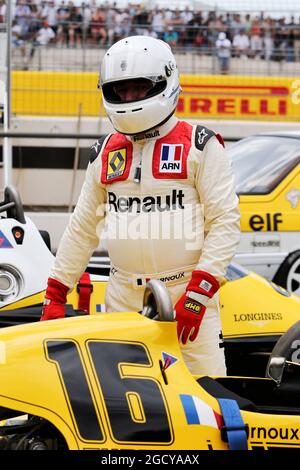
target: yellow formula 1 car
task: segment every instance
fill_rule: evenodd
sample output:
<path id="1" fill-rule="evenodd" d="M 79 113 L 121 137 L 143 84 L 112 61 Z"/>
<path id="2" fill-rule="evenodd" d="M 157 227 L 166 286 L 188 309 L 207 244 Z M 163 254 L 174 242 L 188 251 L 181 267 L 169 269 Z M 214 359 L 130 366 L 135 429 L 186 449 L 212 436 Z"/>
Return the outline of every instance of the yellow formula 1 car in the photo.
<path id="1" fill-rule="evenodd" d="M 228 373 L 232 375 L 244 375 L 263 376 L 269 354 L 280 336 L 295 322 L 300 318 L 300 297 L 290 294 L 282 288 L 254 273 L 249 272 L 239 265 L 231 264 L 227 273 L 227 283 L 220 288 L 221 317 Z M 20 199 L 14 188 L 6 188 L 4 202 L 0 204 L 0 213 L 7 212 L 7 217 L 0 218 L 0 327 L 10 326 L 39 320 L 48 276 L 54 257 L 49 248 L 49 242 L 44 233 L 40 233 L 28 217 L 25 217 Z M 101 258 L 90 263 L 88 270 L 91 274 L 91 293 L 89 301 L 90 313 L 95 314 L 103 311 L 106 285 L 109 273 L 109 258 Z M 67 315 L 74 315 L 80 307 L 79 296 L 80 288 L 76 287 L 68 297 Z"/>
<path id="2" fill-rule="evenodd" d="M 0 447 L 4 449 L 209 449 L 290 447 L 297 448 L 300 444 L 298 433 L 300 423 L 298 353 L 300 334 L 299 323 L 283 334 L 299 317 L 300 299 L 275 286 L 259 276 L 232 265 L 227 272 L 228 282 L 221 289 L 221 313 L 229 374 L 238 373 L 242 375 L 267 371 L 268 378 L 225 377 L 221 378 L 193 377 L 183 362 L 171 313 L 172 309 L 163 285 L 152 281 L 145 294 L 143 315 L 134 312 L 124 313 L 99 313 L 103 306 L 109 264 L 90 265 L 92 290 L 89 300 L 91 315 L 40 323 L 41 304 L 49 268 L 53 258 L 46 246 L 41 235 L 10 199 L 12 195 L 8 193 L 7 200 L 3 206 L 13 211 L 10 218 L 1 220 L 1 254 L 0 281 L 0 372 L 1 376 L 0 397 Z M 80 297 L 80 285 L 68 297 L 67 316 L 76 316 Z M 161 322 L 151 319 L 158 309 Z M 30 256 L 30 239 L 37 257 Z M 275 342 L 282 334 L 271 356 L 269 354 Z M 40 259 L 48 261 L 40 266 Z"/>
<path id="3" fill-rule="evenodd" d="M 226 377 L 216 378 L 192 376 L 183 361 L 177 339 L 176 326 L 172 319 L 172 304 L 161 281 L 150 281 L 146 288 L 142 313 L 113 313 L 33 323 L 0 329 L 0 372 L 1 376 L 0 399 L 0 445 L 2 449 L 34 450 L 95 449 L 150 449 L 167 451 L 177 449 L 267 449 L 281 447 L 300 448 L 300 408 L 299 403 L 300 369 L 298 364 L 288 363 L 287 358 L 294 343 L 300 335 L 300 321 L 291 327 L 276 344 L 267 367 L 267 378 Z M 160 322 L 153 319 L 158 310 Z"/>
<path id="4" fill-rule="evenodd" d="M 223 337 L 228 373 L 234 375 L 262 376 L 264 374 L 269 355 L 276 342 L 291 325 L 300 319 L 300 297 L 296 296 L 258 275 L 250 272 L 236 264 L 230 264 L 227 273 L 227 283 L 220 288 L 220 301 Z M 0 327 L 11 326 L 19 324 L 38 321 L 41 315 L 41 311 L 45 290 L 42 290 L 27 297 L 5 305 L 0 308 Z M 89 308 L 90 314 L 98 314 L 105 309 L 105 293 L 109 269 L 109 259 L 102 258 L 100 263 L 91 263 L 88 269 L 92 274 L 90 274 L 90 289 Z M 68 296 L 66 308 L 66 316 L 73 316 L 80 313 L 80 290 L 77 285 Z"/>

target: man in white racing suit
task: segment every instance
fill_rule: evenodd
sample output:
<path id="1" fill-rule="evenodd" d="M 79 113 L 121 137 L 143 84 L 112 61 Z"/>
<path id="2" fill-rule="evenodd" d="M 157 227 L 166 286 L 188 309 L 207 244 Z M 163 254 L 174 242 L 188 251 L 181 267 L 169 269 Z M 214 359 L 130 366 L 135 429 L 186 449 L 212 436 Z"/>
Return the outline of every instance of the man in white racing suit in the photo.
<path id="1" fill-rule="evenodd" d="M 63 318 L 67 292 L 73 287 L 86 267 L 92 253 L 99 243 L 99 238 L 106 225 L 108 250 L 112 266 L 106 297 L 106 311 L 141 311 L 144 287 L 149 279 L 160 279 L 167 287 L 173 301 L 179 339 L 185 361 L 192 374 L 226 375 L 224 352 L 220 343 L 220 320 L 218 290 L 224 279 L 225 272 L 234 254 L 240 237 L 238 200 L 235 192 L 231 164 L 224 150 L 222 138 L 201 125 L 192 125 L 173 116 L 176 108 L 180 91 L 178 72 L 174 56 L 166 43 L 150 37 L 134 36 L 119 41 L 108 50 L 102 62 L 99 84 L 102 90 L 104 106 L 116 132 L 101 139 L 91 148 L 91 158 L 78 202 L 60 244 L 48 284 L 43 311 L 42 320 Z"/>

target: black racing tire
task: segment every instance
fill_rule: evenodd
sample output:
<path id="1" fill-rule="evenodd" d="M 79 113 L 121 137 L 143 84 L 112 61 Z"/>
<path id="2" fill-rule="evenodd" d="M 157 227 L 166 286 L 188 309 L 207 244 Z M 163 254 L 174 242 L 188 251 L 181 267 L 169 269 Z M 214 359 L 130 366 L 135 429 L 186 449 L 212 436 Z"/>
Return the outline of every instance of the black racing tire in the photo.
<path id="1" fill-rule="evenodd" d="M 292 293 L 297 293 L 295 294 L 300 295 L 300 250 L 298 250 L 286 256 L 287 257 L 281 265 L 273 278 L 273 282 L 278 285 L 283 287 Z"/>
<path id="2" fill-rule="evenodd" d="M 4 193 L 4 204 L 12 204 L 12 206 L 8 209 L 7 210 L 7 216 L 8 218 L 12 218 L 23 224 L 27 223 L 26 222 L 23 207 L 19 193 L 15 187 L 11 185 L 10 185 L 5 188 Z"/>
<path id="3" fill-rule="evenodd" d="M 291 354 L 294 349 L 294 343 L 299 340 L 300 332 L 300 319 L 298 321 L 288 328 L 288 329 L 279 339 L 276 343 L 271 353 L 266 370 L 265 377 L 271 378 L 279 385 L 281 382 L 285 366 L 287 360 L 291 360 Z"/>

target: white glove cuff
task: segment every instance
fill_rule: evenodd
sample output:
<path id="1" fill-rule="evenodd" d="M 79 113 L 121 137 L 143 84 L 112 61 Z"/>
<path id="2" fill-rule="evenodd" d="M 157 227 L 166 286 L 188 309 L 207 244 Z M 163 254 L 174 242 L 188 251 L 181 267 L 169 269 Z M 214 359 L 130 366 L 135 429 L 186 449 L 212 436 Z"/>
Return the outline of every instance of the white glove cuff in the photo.
<path id="1" fill-rule="evenodd" d="M 206 307 L 210 299 L 209 297 L 202 294 L 200 294 L 194 291 L 187 291 L 186 293 L 187 297 L 198 302 Z"/>

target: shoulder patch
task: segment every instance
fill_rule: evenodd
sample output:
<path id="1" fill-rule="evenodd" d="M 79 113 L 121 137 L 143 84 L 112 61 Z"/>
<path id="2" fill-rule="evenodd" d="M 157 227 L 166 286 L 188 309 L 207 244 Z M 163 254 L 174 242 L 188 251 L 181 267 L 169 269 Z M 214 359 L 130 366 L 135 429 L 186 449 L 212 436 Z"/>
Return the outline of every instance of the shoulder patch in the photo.
<path id="1" fill-rule="evenodd" d="M 89 153 L 89 162 L 91 163 L 95 162 L 94 161 L 98 156 L 100 152 L 104 142 L 108 134 L 104 134 L 106 135 L 102 135 L 90 148 Z"/>
<path id="2" fill-rule="evenodd" d="M 197 125 L 195 132 L 195 145 L 197 149 L 203 151 L 205 146 L 209 140 L 212 136 L 215 136 L 215 132 L 203 126 L 199 125 Z"/>
<path id="3" fill-rule="evenodd" d="M 128 177 L 130 172 L 133 155 L 133 146 L 131 141 L 126 136 L 119 133 L 111 134 L 111 135 L 107 142 L 101 155 L 102 162 L 101 183 L 106 184 L 111 184 L 120 181 L 125 181 Z"/>

